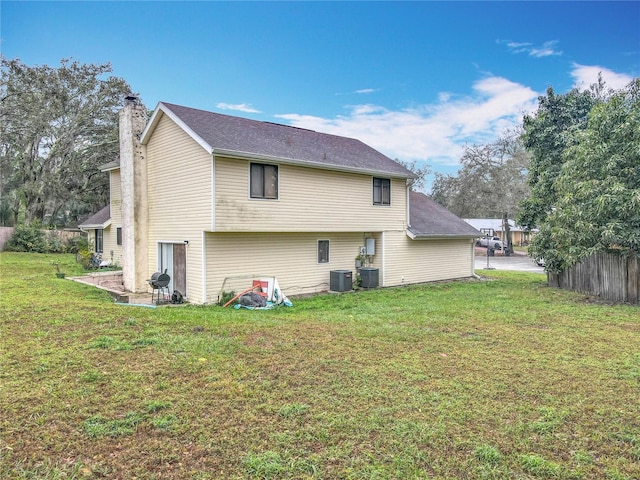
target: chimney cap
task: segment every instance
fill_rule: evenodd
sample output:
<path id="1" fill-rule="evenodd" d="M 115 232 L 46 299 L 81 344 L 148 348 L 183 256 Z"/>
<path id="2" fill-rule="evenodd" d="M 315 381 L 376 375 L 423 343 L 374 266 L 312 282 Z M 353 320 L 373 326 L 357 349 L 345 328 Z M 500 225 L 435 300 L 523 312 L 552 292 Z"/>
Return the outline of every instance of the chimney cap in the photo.
<path id="1" fill-rule="evenodd" d="M 139 98 L 136 94 L 132 93 L 131 93 L 126 96 L 125 97 L 125 102 L 128 103 L 133 104 L 137 104 L 140 102 Z"/>

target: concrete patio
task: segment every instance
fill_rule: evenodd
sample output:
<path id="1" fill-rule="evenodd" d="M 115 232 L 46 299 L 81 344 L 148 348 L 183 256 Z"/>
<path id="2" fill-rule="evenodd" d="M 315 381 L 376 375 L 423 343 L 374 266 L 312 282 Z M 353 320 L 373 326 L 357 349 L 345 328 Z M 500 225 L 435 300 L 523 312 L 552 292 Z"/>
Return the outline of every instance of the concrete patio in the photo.
<path id="1" fill-rule="evenodd" d="M 80 283 L 93 286 L 102 290 L 108 291 L 117 303 L 124 303 L 146 305 L 154 305 L 151 292 L 147 293 L 134 293 L 125 291 L 122 276 L 122 271 L 101 271 L 96 272 L 92 272 L 86 275 L 75 277 L 69 277 L 70 280 Z"/>

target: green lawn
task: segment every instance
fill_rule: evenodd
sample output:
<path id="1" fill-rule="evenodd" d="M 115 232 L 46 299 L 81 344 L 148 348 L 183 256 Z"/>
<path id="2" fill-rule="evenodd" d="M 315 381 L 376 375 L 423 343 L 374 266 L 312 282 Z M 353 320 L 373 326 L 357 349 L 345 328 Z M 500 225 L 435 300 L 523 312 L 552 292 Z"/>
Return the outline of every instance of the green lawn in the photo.
<path id="1" fill-rule="evenodd" d="M 640 475 L 640 308 L 600 304 L 582 295 L 547 288 L 543 275 L 491 271 L 484 279 L 293 299 L 294 307 L 264 312 L 192 306 L 153 309 L 115 305 L 107 294 L 86 285 L 56 278 L 52 260 L 61 262 L 68 275 L 80 272 L 72 257 L 4 253 L 0 258 L 1 357 L 0 372 L 0 478 L 237 479 L 452 479 L 467 478 L 638 479 Z"/>

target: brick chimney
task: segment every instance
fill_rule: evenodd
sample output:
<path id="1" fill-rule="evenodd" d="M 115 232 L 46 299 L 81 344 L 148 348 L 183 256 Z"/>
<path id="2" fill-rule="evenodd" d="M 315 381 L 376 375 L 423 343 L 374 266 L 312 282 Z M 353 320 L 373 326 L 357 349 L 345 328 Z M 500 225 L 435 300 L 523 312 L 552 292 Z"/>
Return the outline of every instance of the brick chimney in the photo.
<path id="1" fill-rule="evenodd" d="M 146 279 L 150 277 L 148 269 L 148 219 L 146 147 L 140 144 L 140 136 L 146 126 L 147 118 L 146 110 L 137 97 L 131 95 L 126 97 L 124 107 L 119 114 L 120 163 L 122 211 L 122 253 L 123 281 L 125 290 L 132 292 L 144 292 L 148 290 Z"/>

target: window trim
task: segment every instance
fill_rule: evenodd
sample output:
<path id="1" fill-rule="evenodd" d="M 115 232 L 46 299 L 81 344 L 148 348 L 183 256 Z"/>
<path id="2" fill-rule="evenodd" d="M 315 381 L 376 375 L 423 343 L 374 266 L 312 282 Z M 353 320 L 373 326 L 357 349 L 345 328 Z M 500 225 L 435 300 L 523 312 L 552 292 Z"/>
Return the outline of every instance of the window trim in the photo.
<path id="1" fill-rule="evenodd" d="M 375 206 L 391 206 L 391 178 L 376 177 L 372 177 L 372 204 Z M 388 197 L 387 202 L 385 202 L 385 182 L 388 187 Z M 379 196 L 380 194 L 380 201 L 376 201 L 376 189 L 380 189 Z M 377 182 L 380 182 L 380 184 L 376 185 Z"/>
<path id="2" fill-rule="evenodd" d="M 317 242 L 317 264 L 325 264 L 330 263 L 330 240 L 326 239 L 318 239 Z M 325 243 L 326 241 L 326 259 L 325 261 L 323 256 L 321 259 L 321 253 L 325 253 L 321 251 L 321 246 L 320 248 L 321 243 Z"/>
<path id="3" fill-rule="evenodd" d="M 249 162 L 249 198 L 255 200 L 279 200 L 279 182 L 280 178 L 279 171 L 279 165 L 257 162 Z M 267 188 L 265 176 L 265 167 L 273 167 L 275 171 L 275 196 L 267 196 L 266 192 Z M 261 194 L 254 194 L 254 177 L 253 175 L 254 167 L 261 167 L 262 177 Z"/>

